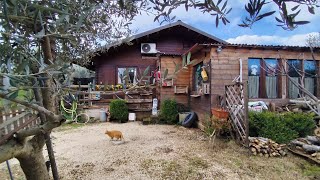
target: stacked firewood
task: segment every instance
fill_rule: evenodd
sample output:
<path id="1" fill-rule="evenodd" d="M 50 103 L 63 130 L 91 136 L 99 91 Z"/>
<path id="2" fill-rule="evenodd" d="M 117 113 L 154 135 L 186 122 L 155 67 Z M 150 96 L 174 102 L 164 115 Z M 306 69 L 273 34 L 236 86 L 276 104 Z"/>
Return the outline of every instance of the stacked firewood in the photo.
<path id="1" fill-rule="evenodd" d="M 314 136 L 308 136 L 305 138 L 299 138 L 292 141 L 291 142 L 291 147 L 295 150 L 297 150 L 317 160 L 320 160 L 320 137 Z"/>
<path id="2" fill-rule="evenodd" d="M 253 155 L 256 155 L 268 157 L 273 157 L 284 156 L 287 154 L 286 151 L 286 145 L 284 144 L 279 144 L 267 138 L 259 137 L 249 137 L 249 146 L 250 150 Z"/>

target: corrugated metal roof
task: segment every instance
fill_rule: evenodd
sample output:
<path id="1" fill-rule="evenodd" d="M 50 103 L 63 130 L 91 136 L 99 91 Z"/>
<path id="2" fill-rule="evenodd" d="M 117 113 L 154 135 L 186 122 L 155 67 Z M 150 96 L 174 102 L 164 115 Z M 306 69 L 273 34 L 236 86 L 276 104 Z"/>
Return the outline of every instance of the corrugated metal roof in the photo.
<path id="1" fill-rule="evenodd" d="M 284 49 L 282 50 L 289 49 L 310 49 L 310 47 L 306 46 L 299 46 L 281 45 L 267 45 L 249 44 L 230 44 L 232 43 L 224 44 L 218 43 L 216 44 L 201 44 L 199 45 L 206 46 L 215 46 L 232 47 L 239 47 L 252 48 L 256 48 L 273 49 Z M 320 47 L 316 47 L 313 49 L 318 50 L 320 49 Z"/>
<path id="2" fill-rule="evenodd" d="M 181 53 L 160 53 L 161 56 L 180 56 L 183 54 Z"/>

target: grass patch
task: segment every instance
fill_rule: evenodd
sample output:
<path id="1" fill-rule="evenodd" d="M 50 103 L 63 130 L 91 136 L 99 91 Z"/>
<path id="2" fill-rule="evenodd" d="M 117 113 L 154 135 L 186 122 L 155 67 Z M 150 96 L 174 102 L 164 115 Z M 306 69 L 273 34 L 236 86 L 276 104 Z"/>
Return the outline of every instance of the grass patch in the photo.
<path id="1" fill-rule="evenodd" d="M 189 164 L 191 166 L 197 168 L 208 168 L 209 166 L 208 162 L 207 161 L 202 159 L 198 157 L 190 157 L 192 158 L 188 158 Z"/>
<path id="2" fill-rule="evenodd" d="M 182 163 L 177 160 L 157 160 L 147 159 L 143 161 L 140 165 L 147 173 L 149 175 L 152 177 L 157 178 L 161 177 L 161 179 L 173 179 L 177 180 L 194 179 L 203 179 L 203 174 L 195 169 L 195 167 L 199 168 L 204 167 L 209 167 L 201 160 L 196 158 L 192 158 L 188 164 Z"/>
<path id="3" fill-rule="evenodd" d="M 301 167 L 304 175 L 309 177 L 313 179 L 320 179 L 320 166 L 315 165 L 307 163 L 303 163 L 305 164 L 301 164 Z"/>

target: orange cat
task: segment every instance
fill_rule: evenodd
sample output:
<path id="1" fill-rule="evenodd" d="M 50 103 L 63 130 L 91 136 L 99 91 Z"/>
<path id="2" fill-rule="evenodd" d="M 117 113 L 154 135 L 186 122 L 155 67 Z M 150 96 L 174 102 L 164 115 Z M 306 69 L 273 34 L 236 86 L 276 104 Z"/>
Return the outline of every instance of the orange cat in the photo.
<path id="1" fill-rule="evenodd" d="M 115 137 L 117 140 L 124 140 L 122 133 L 120 131 L 114 130 L 110 131 L 106 130 L 105 134 L 107 134 L 111 139 L 112 141 Z"/>

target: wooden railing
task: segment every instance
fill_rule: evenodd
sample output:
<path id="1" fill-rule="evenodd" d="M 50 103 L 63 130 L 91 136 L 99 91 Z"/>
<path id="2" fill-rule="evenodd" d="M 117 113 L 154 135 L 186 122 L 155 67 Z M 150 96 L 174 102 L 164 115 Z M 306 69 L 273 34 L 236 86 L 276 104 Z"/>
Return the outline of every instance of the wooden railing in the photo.
<path id="1" fill-rule="evenodd" d="M 13 137 L 13 135 L 17 132 L 22 129 L 27 129 L 36 126 L 40 124 L 40 120 L 38 117 L 37 113 L 34 111 L 24 109 L 21 109 L 17 110 L 11 110 L 6 112 L 1 110 L 0 115 L 0 145 L 4 144 L 6 141 Z"/>

